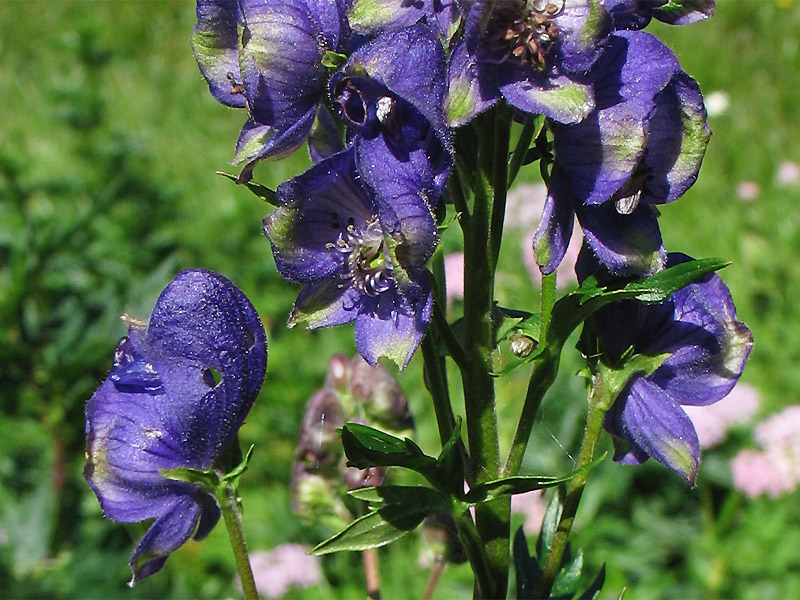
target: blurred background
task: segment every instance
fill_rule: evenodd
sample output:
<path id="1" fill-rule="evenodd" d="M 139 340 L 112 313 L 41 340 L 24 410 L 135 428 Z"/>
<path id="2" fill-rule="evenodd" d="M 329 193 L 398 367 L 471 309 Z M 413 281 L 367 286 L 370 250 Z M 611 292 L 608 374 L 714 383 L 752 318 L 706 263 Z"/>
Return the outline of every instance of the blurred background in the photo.
<path id="1" fill-rule="evenodd" d="M 313 546 L 333 531 L 298 521 L 291 513 L 288 479 L 306 399 L 322 385 L 330 355 L 355 353 L 350 327 L 314 332 L 284 328 L 297 289 L 280 279 L 259 223 L 270 207 L 214 172 L 235 170 L 228 165 L 244 116 L 213 101 L 191 55 L 189 39 L 195 16 L 192 1 L 8 1 L 0 2 L 0 597 L 51 598 L 210 598 L 235 596 L 233 558 L 221 525 L 203 543 L 189 542 L 169 559 L 163 572 L 129 590 L 128 557 L 145 526 L 122 526 L 105 520 L 83 477 L 84 404 L 108 371 L 116 342 L 125 332 L 120 313 L 147 317 L 159 292 L 180 268 L 200 266 L 224 273 L 250 297 L 262 317 L 270 342 L 268 374 L 262 394 L 241 432 L 242 442 L 257 446 L 241 488 L 249 547 L 262 554 L 291 542 Z M 671 47 L 704 91 L 714 132 L 698 182 L 679 202 L 663 208 L 661 226 L 668 250 L 733 261 L 721 274 L 733 292 L 741 318 L 753 331 L 756 345 L 741 383 L 713 414 L 694 414 L 705 452 L 695 489 L 661 466 L 623 467 L 606 460 L 591 477 L 573 543 L 584 548 L 589 575 L 606 563 L 606 596 L 613 599 L 627 585 L 626 598 L 800 598 L 800 493 L 800 378 L 800 155 L 798 78 L 800 74 L 800 3 L 792 0 L 719 0 L 715 18 L 686 28 L 649 27 Z M 577 353 L 568 346 L 560 378 L 543 405 L 525 465 L 526 473 L 560 474 L 570 469 L 583 425 L 584 402 Z M 535 275 L 530 268 L 530 241 L 543 193 L 535 168 L 525 172 L 513 198 L 497 288 L 501 305 L 535 311 L 538 304 Z M 332 598 L 364 596 L 361 557 L 351 553 L 331 556 L 305 567 L 303 585 L 265 590 L 271 597 Z M 379 552 L 385 598 L 421 597 L 428 575 L 425 544 L 416 532 Z M 431 454 L 439 452 L 436 430 L 418 356 L 399 378 L 416 419 L 419 444 Z M 526 384 L 524 368 L 499 382 L 501 419 L 510 436 Z M 307 168 L 303 149 L 296 158 L 257 166 L 254 179 L 272 187 Z M 472 591 L 468 567 L 447 567 L 434 598 L 465 597 Z M 515 523 L 535 539 L 544 500 L 533 496 L 515 502 Z M 457 274 L 459 242 L 451 230 L 442 241 Z M 458 315 L 460 299 L 454 275 L 450 309 Z M 262 571 L 279 562 L 275 553 L 259 561 Z M 574 284 L 565 272 L 562 290 Z"/>

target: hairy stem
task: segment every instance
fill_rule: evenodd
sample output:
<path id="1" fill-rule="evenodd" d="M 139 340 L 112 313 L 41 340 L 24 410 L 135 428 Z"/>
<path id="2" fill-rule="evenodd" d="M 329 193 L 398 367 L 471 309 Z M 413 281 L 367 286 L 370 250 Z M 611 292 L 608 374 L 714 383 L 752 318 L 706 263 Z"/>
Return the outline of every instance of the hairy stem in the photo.
<path id="1" fill-rule="evenodd" d="M 245 600 L 258 600 L 258 595 L 249 558 L 234 486 L 230 481 L 218 488 L 216 493 L 232 547 Z"/>

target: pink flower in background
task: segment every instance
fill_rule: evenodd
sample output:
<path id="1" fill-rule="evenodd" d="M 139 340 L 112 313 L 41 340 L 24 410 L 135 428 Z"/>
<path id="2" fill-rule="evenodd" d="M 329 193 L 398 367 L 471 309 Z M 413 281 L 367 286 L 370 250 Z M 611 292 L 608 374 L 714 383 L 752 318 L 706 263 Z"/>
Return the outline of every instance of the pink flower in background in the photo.
<path id="1" fill-rule="evenodd" d="M 446 283 L 446 293 L 448 306 L 454 301 L 459 300 L 464 298 L 464 256 L 463 252 L 456 252 L 445 256 L 444 262 Z"/>
<path id="2" fill-rule="evenodd" d="M 541 219 L 547 194 L 547 188 L 544 183 L 521 183 L 512 188 L 508 193 L 505 214 L 504 227 L 525 230 L 536 229 Z"/>
<path id="3" fill-rule="evenodd" d="M 546 503 L 543 496 L 543 490 L 535 490 L 527 493 L 512 495 L 512 501 L 511 508 L 513 512 L 520 513 L 525 516 L 525 521 L 523 527 L 527 534 L 534 534 L 540 531 L 547 507 Z"/>
<path id="4" fill-rule="evenodd" d="M 299 544 L 287 543 L 278 546 L 270 551 L 255 551 L 250 554 L 250 558 L 257 589 L 259 593 L 267 598 L 281 598 L 293 587 L 303 588 L 313 586 L 322 581 L 323 577 L 318 556 L 307 554 L 309 548 Z M 237 585 L 240 586 L 237 577 Z"/>
<path id="5" fill-rule="evenodd" d="M 737 186 L 736 191 L 737 195 L 741 200 L 748 201 L 754 200 L 760 195 L 761 191 L 760 187 L 756 182 L 750 181 L 741 181 Z"/>
<path id="6" fill-rule="evenodd" d="M 755 429 L 755 439 L 764 451 L 750 449 L 741 451 L 731 461 L 734 487 L 752 498 L 765 494 L 775 498 L 796 489 L 800 483 L 800 405 L 795 405 L 787 408 L 763 421 Z"/>
<path id="7" fill-rule="evenodd" d="M 754 387 L 745 383 L 738 383 L 728 395 L 716 403 L 706 406 L 698 406 L 686 405 L 682 407 L 692 421 L 698 436 L 701 448 L 709 448 L 722 442 L 726 438 L 728 430 L 734 426 L 748 423 L 759 408 L 760 402 L 758 390 Z"/>
<path id="8" fill-rule="evenodd" d="M 800 181 L 800 165 L 794 162 L 788 161 L 784 161 L 779 166 L 776 176 L 778 183 L 786 185 L 796 183 Z"/>

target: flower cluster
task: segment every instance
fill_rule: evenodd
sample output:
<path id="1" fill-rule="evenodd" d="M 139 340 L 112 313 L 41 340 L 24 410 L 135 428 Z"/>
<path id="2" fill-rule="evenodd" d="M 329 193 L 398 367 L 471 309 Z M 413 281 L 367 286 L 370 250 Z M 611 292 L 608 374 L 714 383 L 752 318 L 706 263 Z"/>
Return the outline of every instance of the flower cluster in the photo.
<path id="1" fill-rule="evenodd" d="M 344 489 L 354 489 L 382 484 L 386 468 L 374 467 L 363 470 L 347 466 L 338 431 L 346 422 L 361 422 L 395 434 L 410 435 L 414 426 L 404 395 L 395 378 L 382 366 L 371 367 L 358 356 L 350 359 L 340 354 L 330 358 L 328 373 L 324 387 L 316 391 L 307 402 L 299 437 L 292 474 L 292 503 L 294 512 L 306 520 L 318 522 L 344 517 L 348 509 L 341 503 L 340 492 Z"/>
<path id="2" fill-rule="evenodd" d="M 133 573 L 132 584 L 160 571 L 169 555 L 191 537 L 202 540 L 218 522 L 221 513 L 214 496 L 197 484 L 165 478 L 161 470 L 178 468 L 213 469 L 235 437 L 258 394 L 264 378 L 267 356 L 266 337 L 257 313 L 243 293 L 224 277 L 201 269 L 181 271 L 160 295 L 148 322 L 125 317 L 130 329 L 117 345 L 110 373 L 86 405 L 86 454 L 85 477 L 96 494 L 105 515 L 118 522 L 136 522 L 155 519 L 133 552 L 130 563 Z"/>
<path id="3" fill-rule="evenodd" d="M 502 0 L 495 2 L 333 0 L 198 0 L 193 45 L 196 58 L 213 96 L 222 103 L 248 112 L 232 162 L 244 165 L 239 181 L 248 181 L 258 160 L 286 156 L 307 141 L 314 166 L 277 189 L 278 209 L 263 222 L 281 275 L 303 286 L 289 322 L 314 328 L 355 321 L 356 348 L 371 365 L 384 356 L 404 368 L 420 343 L 430 319 L 432 294 L 425 268 L 439 240 L 434 215 L 453 162 L 452 132 L 502 100 L 522 115 L 546 115 L 553 136 L 555 159 L 548 196 L 534 241 L 538 263 L 546 274 L 556 269 L 566 253 L 576 214 L 588 245 L 607 269 L 616 275 L 646 275 L 662 269 L 666 258 L 653 205 L 674 201 L 694 182 L 710 134 L 699 88 L 660 40 L 641 30 L 653 18 L 680 26 L 712 15 L 713 0 L 663 3 L 657 0 Z"/>
<path id="4" fill-rule="evenodd" d="M 729 291 L 718 275 L 710 274 L 673 293 L 668 301 L 651 305 L 628 301 L 613 303 L 597 312 L 594 318 L 594 326 L 604 354 L 611 363 L 621 364 L 631 353 L 664 358 L 651 374 L 633 374 L 606 415 L 604 426 L 614 437 L 616 449 L 615 460 L 629 464 L 639 464 L 651 457 L 680 474 L 690 483 L 694 483 L 700 459 L 700 442 L 692 421 L 682 406 L 708 406 L 719 401 L 731 392 L 742 373 L 752 347 L 752 337 L 748 328 L 739 321 Z M 580 280 L 591 274 L 608 277 L 585 247 L 578 259 L 577 269 Z M 691 260 L 685 255 L 673 253 L 666 256 L 667 267 Z"/>

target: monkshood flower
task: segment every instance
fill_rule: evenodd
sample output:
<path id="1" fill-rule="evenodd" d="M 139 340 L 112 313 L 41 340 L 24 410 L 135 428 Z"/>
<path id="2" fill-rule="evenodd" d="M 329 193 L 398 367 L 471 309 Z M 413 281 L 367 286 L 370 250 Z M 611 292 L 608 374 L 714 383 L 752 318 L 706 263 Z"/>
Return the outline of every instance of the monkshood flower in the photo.
<path id="1" fill-rule="evenodd" d="M 463 38 L 453 49 L 450 62 L 449 89 L 446 107 L 448 122 L 453 126 L 460 126 L 491 106 L 502 97 L 512 106 L 525 113 L 543 114 L 558 122 L 575 123 L 584 118 L 595 107 L 591 88 L 583 76 L 600 54 L 600 43 L 609 31 L 609 21 L 600 0 L 498 0 L 494 2 L 474 2 L 465 17 L 465 30 Z"/>
<path id="2" fill-rule="evenodd" d="M 451 140 L 442 109 L 446 84 L 446 58 L 439 38 L 428 25 L 419 24 L 385 32 L 354 51 L 342 69 L 330 78 L 330 95 L 333 106 L 348 127 L 359 173 L 378 198 L 393 203 L 410 201 L 412 197 L 423 197 L 430 206 L 434 206 L 445 183 L 452 163 Z"/>
<path id="3" fill-rule="evenodd" d="M 266 338 L 257 313 L 244 294 L 222 275 L 198 269 L 181 271 L 162 292 L 148 322 L 126 318 L 130 330 L 117 346 L 111 371 L 86 405 L 86 462 L 84 473 L 106 516 L 121 523 L 155 519 L 134 550 L 130 563 L 133 573 L 131 585 L 159 571 L 171 553 L 192 537 L 202 540 L 219 520 L 220 510 L 213 496 L 196 484 L 166 478 L 159 470 L 181 467 L 208 469 L 214 466 L 236 434 L 258 394 L 264 377 L 267 357 Z"/>
<path id="4" fill-rule="evenodd" d="M 646 27 L 653 18 L 671 25 L 685 25 L 709 18 L 715 13 L 715 0 L 605 0 L 605 8 L 611 16 L 614 30 L 626 29 L 637 30 Z"/>
<path id="5" fill-rule="evenodd" d="M 237 145 L 233 164 L 245 164 L 239 180 L 247 181 L 255 164 L 265 158 L 281 158 L 296 150 L 307 138 L 324 95 L 328 72 L 322 61 L 327 52 L 341 52 L 349 36 L 342 0 L 197 0 L 197 21 L 192 40 L 195 57 L 214 97 L 227 106 L 247 109 L 249 117 L 242 130 Z"/>
<path id="6" fill-rule="evenodd" d="M 614 303 L 598 311 L 593 321 L 605 355 L 611 364 L 618 363 L 631 348 L 635 354 L 666 357 L 661 365 L 649 376 L 635 375 L 628 382 L 606 415 L 604 426 L 614 437 L 616 449 L 615 460 L 629 464 L 639 464 L 651 457 L 683 476 L 690 484 L 694 484 L 700 457 L 700 444 L 692 422 L 683 409 L 683 405 L 707 406 L 720 400 L 732 390 L 743 370 L 752 346 L 752 337 L 748 328 L 739 321 L 728 289 L 716 274 L 709 274 L 673 294 L 669 300 L 659 304 L 650 305 L 629 301 Z M 603 272 L 590 252 L 583 251 L 577 269 L 581 281 L 593 272 L 602 278 Z M 690 260 L 686 255 L 670 253 L 666 265 L 671 266 Z"/>
<path id="7" fill-rule="evenodd" d="M 571 235 L 574 215 L 578 217 L 586 241 L 598 258 L 609 271 L 621 276 L 650 274 L 664 267 L 665 254 L 653 205 L 671 202 L 683 195 L 696 179 L 710 134 L 701 93 L 695 81 L 683 72 L 674 54 L 655 37 L 645 32 L 622 31 L 608 37 L 604 52 L 590 73 L 597 105 L 596 110 L 581 122 L 573 125 L 552 124 L 557 165 L 554 171 L 541 225 L 534 238 L 537 259 L 546 274 L 555 270 L 562 259 Z"/>
<path id="8" fill-rule="evenodd" d="M 431 315 L 432 297 L 425 267 L 437 244 L 438 236 L 432 212 L 412 171 L 390 182 L 396 189 L 396 195 L 380 197 L 364 183 L 367 177 L 356 169 L 355 148 L 332 155 L 276 189 L 279 207 L 264 219 L 263 228 L 270 241 L 278 270 L 286 280 L 303 284 L 289 320 L 290 327 L 300 323 L 312 329 L 355 321 L 355 340 L 359 353 L 372 366 L 383 356 L 404 368 L 422 339 Z M 380 163 L 375 160 L 373 175 L 380 177 Z M 392 172 L 381 175 L 390 181 Z"/>

